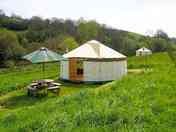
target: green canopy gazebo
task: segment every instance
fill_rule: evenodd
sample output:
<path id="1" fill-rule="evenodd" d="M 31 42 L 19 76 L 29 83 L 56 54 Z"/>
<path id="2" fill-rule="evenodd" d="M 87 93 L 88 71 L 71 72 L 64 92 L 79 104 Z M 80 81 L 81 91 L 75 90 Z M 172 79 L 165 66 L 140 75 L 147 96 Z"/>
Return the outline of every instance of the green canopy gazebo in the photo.
<path id="1" fill-rule="evenodd" d="M 38 63 L 42 64 L 42 70 L 44 73 L 45 69 L 45 63 L 54 62 L 55 62 L 59 61 L 63 59 L 62 55 L 58 54 L 55 52 L 51 51 L 44 47 L 41 47 L 40 49 L 33 52 L 29 54 L 22 57 L 22 58 L 27 60 L 35 64 Z"/>

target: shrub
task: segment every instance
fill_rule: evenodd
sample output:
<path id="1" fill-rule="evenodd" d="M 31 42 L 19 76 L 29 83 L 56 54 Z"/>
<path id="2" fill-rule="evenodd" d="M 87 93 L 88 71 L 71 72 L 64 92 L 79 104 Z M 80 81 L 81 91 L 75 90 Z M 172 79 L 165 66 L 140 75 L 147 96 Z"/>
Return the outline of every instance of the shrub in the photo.
<path id="1" fill-rule="evenodd" d="M 16 63 L 12 60 L 9 60 L 4 62 L 4 66 L 7 68 L 14 68 L 15 64 Z"/>

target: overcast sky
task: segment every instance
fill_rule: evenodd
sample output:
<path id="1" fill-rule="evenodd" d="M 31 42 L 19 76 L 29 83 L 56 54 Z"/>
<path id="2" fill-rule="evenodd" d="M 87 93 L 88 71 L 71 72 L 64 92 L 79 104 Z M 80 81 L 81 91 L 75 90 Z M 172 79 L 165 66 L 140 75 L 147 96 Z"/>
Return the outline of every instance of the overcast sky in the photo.
<path id="1" fill-rule="evenodd" d="M 176 0 L 0 0 L 0 9 L 4 10 L 7 15 L 14 13 L 23 17 L 28 18 L 38 15 L 44 18 L 58 17 L 59 18 L 68 18 L 76 20 L 82 17 L 89 20 L 93 19 L 101 23 L 107 24 L 107 25 L 115 28 L 120 29 L 126 30 L 138 33 L 147 34 L 151 33 L 151 30 L 155 31 L 158 29 L 162 29 L 169 34 L 170 37 L 176 37 Z"/>

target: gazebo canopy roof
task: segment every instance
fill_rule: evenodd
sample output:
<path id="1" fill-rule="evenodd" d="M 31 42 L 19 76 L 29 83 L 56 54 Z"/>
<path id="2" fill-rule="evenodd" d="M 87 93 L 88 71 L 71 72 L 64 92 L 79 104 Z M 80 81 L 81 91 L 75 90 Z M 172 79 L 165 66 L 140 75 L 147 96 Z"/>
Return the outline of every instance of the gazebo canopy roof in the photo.
<path id="1" fill-rule="evenodd" d="M 118 59 L 125 58 L 127 57 L 122 54 L 114 50 L 95 40 L 90 40 L 92 41 L 89 41 L 77 48 L 71 51 L 70 52 L 63 55 L 66 58 L 84 58 L 101 59 Z"/>
<path id="2" fill-rule="evenodd" d="M 60 55 L 52 51 L 51 51 L 44 47 L 41 47 L 40 49 L 29 54 L 23 57 L 23 59 L 25 59 L 31 61 L 33 63 L 42 63 L 49 62 L 60 61 L 63 57 Z"/>

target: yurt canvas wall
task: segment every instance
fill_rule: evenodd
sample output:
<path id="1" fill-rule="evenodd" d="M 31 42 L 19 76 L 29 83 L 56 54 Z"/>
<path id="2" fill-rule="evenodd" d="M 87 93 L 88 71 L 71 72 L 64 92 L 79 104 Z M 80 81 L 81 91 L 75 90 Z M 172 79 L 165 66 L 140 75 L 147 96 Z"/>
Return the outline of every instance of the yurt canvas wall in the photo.
<path id="1" fill-rule="evenodd" d="M 127 73 L 127 64 L 126 60 L 122 60 L 106 61 L 100 61 L 92 60 L 94 61 L 88 60 L 71 59 L 67 60 L 61 61 L 61 68 L 60 75 L 61 79 L 73 81 L 80 82 L 95 82 L 106 81 L 110 81 L 119 79 Z M 82 72 L 79 68 L 78 70 L 77 63 L 79 60 L 79 63 L 82 62 Z M 81 71 L 78 71 L 79 70 Z M 81 73 L 83 74 L 80 74 Z"/>
<path id="2" fill-rule="evenodd" d="M 115 61 L 103 62 L 89 61 L 85 61 L 84 64 L 84 81 L 90 82 L 103 81 L 110 81 L 119 79 L 124 75 L 127 73 L 127 68 L 126 68 L 127 66 L 126 61 Z"/>
<path id="3" fill-rule="evenodd" d="M 68 80 L 69 78 L 69 61 L 67 60 L 62 60 L 60 64 L 60 78 L 64 80 Z"/>

